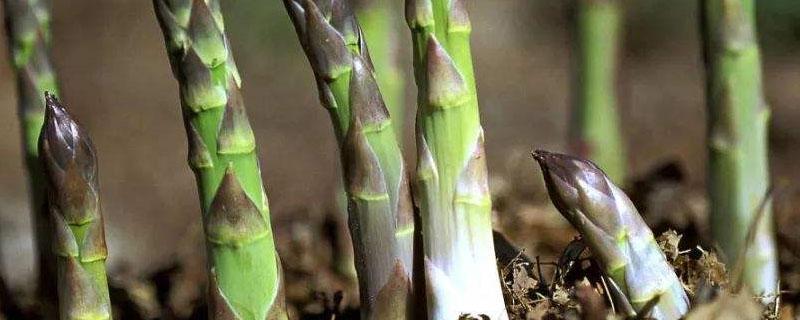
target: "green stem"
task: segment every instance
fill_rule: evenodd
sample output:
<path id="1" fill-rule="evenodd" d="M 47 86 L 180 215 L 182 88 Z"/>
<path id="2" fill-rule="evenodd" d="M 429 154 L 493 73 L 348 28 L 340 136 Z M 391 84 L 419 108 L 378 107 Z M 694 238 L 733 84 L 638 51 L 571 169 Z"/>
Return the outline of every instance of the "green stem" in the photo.
<path id="1" fill-rule="evenodd" d="M 286 319 L 280 263 L 276 250 L 270 223 L 268 202 L 262 183 L 254 136 L 248 120 L 240 91 L 241 81 L 230 50 L 218 0 L 154 0 L 154 7 L 162 29 L 173 70 L 179 84 L 189 147 L 189 163 L 195 174 L 199 191 L 209 260 L 209 312 L 212 319 L 238 319 L 245 320 Z"/>
<path id="2" fill-rule="evenodd" d="M 617 183 L 624 183 L 626 168 L 626 160 L 624 143 L 619 125 L 615 84 L 618 61 L 622 14 L 619 0 L 577 0 L 577 36 L 576 65 L 577 89 L 575 102 L 572 144 L 584 157 L 591 159 L 604 169 L 608 176 Z"/>
<path id="3" fill-rule="evenodd" d="M 486 315 L 493 319 L 504 319 L 508 317 L 502 295 L 494 251 L 491 220 L 491 201 L 488 188 L 486 163 L 469 39 L 471 28 L 464 0 L 406 0 L 406 18 L 412 32 L 415 76 L 418 89 L 417 136 L 418 160 L 415 201 L 419 204 L 424 247 L 429 319 L 454 319 L 464 313 Z"/>
<path id="4" fill-rule="evenodd" d="M 765 216 L 758 224 L 753 243 L 745 243 L 749 227 L 758 213 L 760 203 L 767 195 L 769 182 L 767 134 L 770 111 L 764 99 L 760 57 L 755 26 L 755 0 L 703 0 L 702 5 L 703 30 L 706 67 L 708 124 L 707 141 L 709 156 L 708 186 L 712 234 L 716 243 L 720 246 L 729 266 L 744 260 L 744 282 L 756 294 L 762 295 L 766 303 L 774 300 L 778 292 L 777 250 L 774 237 L 771 204 L 767 203 Z"/>
<path id="5" fill-rule="evenodd" d="M 55 76 L 49 59 L 50 27 L 49 7 L 44 3 L 36 0 L 5 0 L 3 5 L 12 66 L 16 76 L 18 99 L 18 113 L 21 125 L 30 194 L 30 203 L 32 220 L 35 227 L 34 232 L 38 266 L 38 277 L 37 294 L 42 304 L 42 315 L 48 318 L 54 318 L 57 311 L 55 283 L 55 261 L 50 249 L 51 242 L 49 220 L 44 191 L 44 179 L 41 165 L 38 159 L 38 141 L 44 119 L 45 109 L 44 92 L 58 94 Z"/>

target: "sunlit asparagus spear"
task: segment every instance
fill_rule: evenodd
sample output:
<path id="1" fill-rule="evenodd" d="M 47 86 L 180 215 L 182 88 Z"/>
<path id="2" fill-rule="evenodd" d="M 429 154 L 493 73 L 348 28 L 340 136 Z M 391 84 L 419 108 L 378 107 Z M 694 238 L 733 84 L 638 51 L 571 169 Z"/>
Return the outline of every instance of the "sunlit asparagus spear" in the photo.
<path id="1" fill-rule="evenodd" d="M 364 38 L 356 19 L 345 0 L 318 1 L 284 0 L 285 4 L 314 71 L 322 103 L 330 113 L 341 150 L 349 203 L 349 224 L 354 246 L 361 301 L 362 319 L 413 319 L 411 289 L 414 224 L 409 187 L 403 159 L 389 115 L 377 85 Z"/>
<path id="2" fill-rule="evenodd" d="M 658 319 L 678 319 L 689 310 L 689 301 L 679 280 L 658 245 L 651 231 L 645 223 L 627 196 L 592 162 L 571 156 L 539 150 L 532 154 L 542 168 L 546 185 L 552 202 L 559 211 L 579 232 L 608 277 L 611 281 L 610 288 L 619 290 L 626 298 L 633 310 L 624 311 L 630 316 L 639 311 L 651 300 L 659 299 L 649 316 Z"/>
<path id="3" fill-rule="evenodd" d="M 281 271 L 270 224 L 268 202 L 262 184 L 254 137 L 240 92 L 241 82 L 224 30 L 223 18 L 218 0 L 153 0 L 154 8 L 163 32 L 173 72 L 178 81 L 189 147 L 189 163 L 195 173 L 199 192 L 209 260 L 209 313 L 211 319 L 261 320 L 266 319 L 286 319 L 282 286 Z"/>
<path id="4" fill-rule="evenodd" d="M 576 60 L 575 67 L 576 81 L 575 85 L 576 92 L 572 128 L 572 143 L 578 152 L 600 165 L 612 180 L 617 183 L 623 183 L 625 178 L 626 164 L 623 139 L 619 124 L 619 117 L 617 109 L 616 89 L 618 57 L 623 13 L 620 0 L 576 0 Z"/>
<path id="5" fill-rule="evenodd" d="M 48 94 L 46 115 L 40 138 L 40 160 L 43 166 L 47 183 L 47 190 L 50 216 L 53 233 L 52 249 L 56 255 L 58 274 L 57 281 L 60 319 L 90 320 L 111 319 L 111 310 L 105 265 L 107 254 L 102 214 L 99 199 L 97 161 L 94 147 L 89 137 L 54 96 Z"/>
<path id="6" fill-rule="evenodd" d="M 778 263 L 772 215 L 771 202 L 766 204 L 764 217 L 758 224 L 751 248 L 744 250 L 748 230 L 758 213 L 761 201 L 766 197 L 769 183 L 768 156 L 768 124 L 770 112 L 764 98 L 762 87 L 761 64 L 755 24 L 756 0 L 703 0 L 702 11 L 708 118 L 707 141 L 709 156 L 708 173 L 708 188 L 710 203 L 710 223 L 714 239 L 723 251 L 725 260 L 730 265 L 736 265 L 744 253 L 744 282 L 755 293 L 764 297 L 764 303 L 775 300 L 778 288 Z"/>
<path id="7" fill-rule="evenodd" d="M 493 319 L 507 319 L 495 257 L 492 233 L 491 201 L 487 183 L 488 178 L 476 87 L 469 41 L 471 28 L 465 0 L 406 0 L 406 20 L 412 32 L 415 76 L 418 92 L 416 124 L 417 152 L 418 161 L 415 194 L 415 200 L 419 206 L 425 259 L 428 311 L 430 319 L 454 319 L 462 314 L 485 315 Z"/>
<path id="8" fill-rule="evenodd" d="M 18 114 L 20 119 L 30 191 L 30 202 L 32 213 L 32 220 L 35 227 L 35 240 L 39 272 L 38 277 L 37 294 L 43 305 L 43 316 L 54 317 L 56 312 L 55 263 L 50 247 L 51 240 L 47 207 L 45 203 L 44 184 L 41 165 L 38 159 L 38 143 L 45 112 L 44 92 L 58 93 L 55 76 L 48 57 L 50 37 L 50 24 L 49 9 L 44 2 L 36 0 L 4 0 L 3 4 L 8 45 L 13 69 L 16 75 L 18 98 Z"/>

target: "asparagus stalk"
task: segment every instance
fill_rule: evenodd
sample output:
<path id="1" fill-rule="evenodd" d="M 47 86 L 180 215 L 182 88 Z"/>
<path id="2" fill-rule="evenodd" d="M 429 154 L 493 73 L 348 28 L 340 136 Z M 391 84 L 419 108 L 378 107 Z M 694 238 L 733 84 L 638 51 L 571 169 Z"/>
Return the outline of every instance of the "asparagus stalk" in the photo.
<path id="1" fill-rule="evenodd" d="M 50 247 L 50 240 L 49 216 L 45 202 L 44 181 L 41 164 L 38 159 L 38 144 L 40 132 L 44 121 L 45 109 L 44 91 L 57 94 L 58 90 L 54 73 L 48 55 L 50 39 L 50 25 L 49 9 L 44 2 L 36 0 L 4 0 L 3 5 L 12 66 L 16 74 L 18 97 L 18 113 L 21 124 L 24 151 L 28 176 L 33 224 L 35 228 L 35 247 L 37 252 L 38 276 L 37 294 L 43 305 L 43 316 L 53 318 L 57 310 L 55 288 L 55 262 Z"/>
<path id="2" fill-rule="evenodd" d="M 244 320 L 287 319 L 282 290 L 282 274 L 270 224 L 268 202 L 262 183 L 254 136 L 248 120 L 240 90 L 241 82 L 226 36 L 219 2 L 215 0 L 154 0 L 154 8 L 164 35 L 167 50 L 175 77 L 178 81 L 189 148 L 189 164 L 195 173 L 199 192 L 209 260 L 209 313 L 212 319 L 239 319 Z"/>
<path id="3" fill-rule="evenodd" d="M 461 314 L 482 314 L 494 319 L 504 319 L 508 317 L 501 291 L 501 286 L 495 259 L 491 221 L 491 201 L 487 183 L 487 173 L 475 80 L 472 64 L 469 40 L 471 29 L 465 0 L 406 0 L 406 20 L 412 32 L 415 76 L 418 89 L 418 110 L 416 118 L 417 155 L 418 159 L 415 200 L 419 206 L 423 239 L 429 318 L 434 319 L 455 319 Z"/>
<path id="4" fill-rule="evenodd" d="M 689 310 L 689 302 L 679 279 L 661 251 L 653 235 L 627 196 L 592 162 L 566 155 L 537 150 L 533 155 L 542 168 L 546 185 L 552 202 L 559 211 L 580 233 L 610 281 L 610 287 L 617 290 L 628 299 L 620 304 L 629 317 L 646 308 L 657 299 L 648 316 L 658 319 L 679 319 Z"/>
<path id="5" fill-rule="evenodd" d="M 573 115 L 572 142 L 575 150 L 584 157 L 591 159 L 601 166 L 612 180 L 617 183 L 623 183 L 625 178 L 626 163 L 623 140 L 619 125 L 615 87 L 619 39 L 622 15 L 619 0 L 577 0 L 577 45 L 575 67 L 577 89 Z"/>
<path id="6" fill-rule="evenodd" d="M 349 225 L 354 247 L 361 302 L 361 313 L 363 319 L 412 319 L 413 301 L 411 295 L 411 281 L 413 274 L 413 212 L 406 170 L 396 134 L 392 128 L 392 122 L 378 87 L 364 37 L 354 15 L 346 1 L 318 1 L 284 0 L 285 4 L 315 74 L 322 104 L 329 111 L 340 147 L 345 176 L 345 188 L 348 195 Z"/>
<path id="7" fill-rule="evenodd" d="M 387 0 L 363 0 L 358 2 L 356 12 L 366 41 L 370 46 L 371 55 L 379 88 L 392 118 L 395 132 L 398 137 L 403 137 L 405 113 L 405 84 L 402 70 L 398 60 L 399 45 L 394 11 L 395 5 L 393 1 Z M 402 139 L 399 140 L 402 146 Z"/>
<path id="8" fill-rule="evenodd" d="M 75 319 L 90 320 L 111 319 L 111 309 L 105 265 L 107 254 L 102 214 L 99 201 L 98 178 L 96 155 L 92 140 L 54 96 L 48 94 L 46 98 L 47 110 L 39 144 L 40 156 L 46 179 L 50 218 L 53 229 L 53 239 L 52 248 L 57 258 L 59 311 L 61 319 Z"/>
<path id="9" fill-rule="evenodd" d="M 731 265 L 740 260 L 744 259 L 744 282 L 754 293 L 764 296 L 764 302 L 773 301 L 777 293 L 778 274 L 777 255 L 770 202 L 765 207 L 765 218 L 760 220 L 751 249 L 745 252 L 747 230 L 758 213 L 760 201 L 766 196 L 769 183 L 767 135 L 770 113 L 762 91 L 761 65 L 755 25 L 755 0 L 704 0 L 701 5 L 706 69 L 707 123 L 707 142 L 709 155 L 708 172 L 708 190 L 710 201 L 710 221 L 714 240 L 721 247 L 726 262 Z"/>

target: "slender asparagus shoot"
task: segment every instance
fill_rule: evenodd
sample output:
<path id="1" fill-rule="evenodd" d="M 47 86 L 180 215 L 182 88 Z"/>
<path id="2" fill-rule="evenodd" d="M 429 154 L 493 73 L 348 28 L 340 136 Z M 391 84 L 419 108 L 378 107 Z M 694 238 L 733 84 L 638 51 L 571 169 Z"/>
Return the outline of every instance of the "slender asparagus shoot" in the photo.
<path id="1" fill-rule="evenodd" d="M 413 210 L 405 165 L 391 119 L 381 95 L 361 29 L 346 1 L 318 1 L 284 0 L 285 4 L 315 74 L 322 104 L 329 112 L 340 147 L 348 198 L 349 224 L 354 247 L 361 302 L 361 311 L 363 319 L 413 319 L 413 303 L 411 281 L 413 274 Z"/>
<path id="2" fill-rule="evenodd" d="M 402 144 L 405 114 L 405 81 L 398 57 L 399 48 L 397 24 L 394 1 L 386 0 L 361 0 L 356 7 L 356 14 L 363 30 L 363 34 L 369 46 L 378 84 L 391 118 L 397 137 L 401 137 L 399 142 Z"/>
<path id="3" fill-rule="evenodd" d="M 701 6 L 702 30 L 706 68 L 707 123 L 708 169 L 708 190 L 710 202 L 710 222 L 714 239 L 723 251 L 724 261 L 731 264 L 740 259 L 748 229 L 758 212 L 759 203 L 765 195 L 769 184 L 767 132 L 770 113 L 763 94 L 760 57 L 755 22 L 755 0 L 703 0 Z M 778 288 L 778 261 L 773 229 L 771 202 L 764 208 L 766 216 L 759 222 L 752 249 L 747 251 L 744 269 L 744 282 L 754 293 L 764 297 L 763 302 L 774 301 Z"/>
<path id="4" fill-rule="evenodd" d="M 628 197 L 618 187 L 614 185 L 606 174 L 592 162 L 567 155 L 538 150 L 532 155 L 540 165 L 544 174 L 544 178 L 551 200 L 560 213 L 577 229 L 599 263 L 610 283 L 610 289 L 622 294 L 631 308 L 621 308 L 629 316 L 634 316 L 638 312 L 649 309 L 649 316 L 656 319 L 679 319 L 689 310 L 689 301 L 678 278 L 657 243 L 652 232 L 645 223 Z"/>
<path id="5" fill-rule="evenodd" d="M 255 141 L 240 91 L 241 81 L 225 34 L 222 14 L 218 0 L 153 0 L 154 8 L 164 35 L 167 50 L 175 77 L 178 81 L 189 148 L 189 164 L 195 173 L 199 192 L 209 260 L 209 312 L 211 319 L 261 320 L 266 319 L 286 319 L 280 265 L 270 224 L 268 202 L 262 183 Z"/>
<path id="6" fill-rule="evenodd" d="M 35 227 L 34 231 L 38 270 L 37 296 L 42 303 L 42 314 L 47 318 L 54 318 L 57 311 L 55 283 L 55 262 L 50 247 L 50 237 L 49 216 L 45 202 L 43 173 L 38 157 L 38 143 L 45 113 L 45 105 L 44 92 L 58 93 L 55 75 L 48 56 L 50 37 L 50 26 L 49 8 L 44 2 L 36 0 L 3 0 L 6 28 L 12 65 L 16 77 L 18 97 L 18 113 L 21 125 L 24 151 L 28 176 L 32 220 Z"/>
<path id="7" fill-rule="evenodd" d="M 624 183 L 626 168 L 626 158 L 624 150 L 624 141 L 620 130 L 615 88 L 622 15 L 621 5 L 619 0 L 578 0 L 576 11 L 577 16 L 575 65 L 576 87 L 571 141 L 573 148 L 582 156 L 590 159 L 602 167 L 614 183 Z"/>
<path id="8" fill-rule="evenodd" d="M 494 319 L 504 319 L 508 317 L 501 291 L 501 285 L 495 259 L 491 221 L 491 201 L 487 183 L 487 172 L 476 87 L 469 41 L 471 29 L 465 0 L 406 0 L 406 20 L 412 32 L 415 76 L 418 92 L 418 109 L 416 120 L 417 155 L 418 159 L 415 200 L 419 206 L 424 248 L 429 319 L 454 319 L 463 314 L 484 315 Z"/>
<path id="9" fill-rule="evenodd" d="M 111 309 L 105 264 L 107 254 L 102 214 L 99 199 L 97 162 L 95 149 L 90 138 L 54 96 L 47 94 L 46 99 L 47 107 L 45 121 L 40 137 L 39 152 L 47 183 L 47 189 L 50 217 L 54 233 L 52 247 L 56 256 L 58 273 L 57 281 L 60 319 L 90 320 L 111 319 Z"/>

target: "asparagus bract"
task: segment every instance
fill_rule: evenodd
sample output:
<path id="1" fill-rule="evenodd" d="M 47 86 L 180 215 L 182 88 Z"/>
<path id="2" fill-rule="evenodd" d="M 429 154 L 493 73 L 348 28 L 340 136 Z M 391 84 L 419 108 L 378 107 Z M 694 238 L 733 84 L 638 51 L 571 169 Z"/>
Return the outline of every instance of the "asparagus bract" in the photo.
<path id="1" fill-rule="evenodd" d="M 38 143 L 45 113 L 45 105 L 44 92 L 58 94 L 55 76 L 48 55 L 50 36 L 50 24 L 49 9 L 41 0 L 3 0 L 6 31 L 8 38 L 12 66 L 16 76 L 18 99 L 18 113 L 21 125 L 30 193 L 30 205 L 32 213 L 32 220 L 35 227 L 35 247 L 37 252 L 38 276 L 37 294 L 43 304 L 43 314 L 47 317 L 54 317 L 56 312 L 55 275 L 55 262 L 50 247 L 51 242 L 48 212 L 45 201 L 43 172 L 38 157 Z"/>
<path id="2" fill-rule="evenodd" d="M 639 311 L 653 299 L 658 299 L 649 316 L 658 319 L 679 319 L 689 310 L 689 302 L 681 283 L 660 249 L 652 232 L 645 223 L 628 197 L 616 186 L 610 180 L 603 171 L 590 161 L 566 155 L 537 150 L 533 155 L 542 168 L 546 185 L 552 202 L 559 211 L 580 233 L 606 275 L 612 282 L 610 287 L 618 289 L 626 298 L 633 310 L 622 310 L 630 316 Z"/>
<path id="3" fill-rule="evenodd" d="M 488 190 L 486 161 L 484 153 L 483 138 L 469 39 L 471 28 L 465 0 L 406 0 L 406 20 L 412 32 L 415 76 L 418 89 L 416 128 L 418 166 L 416 179 L 415 200 L 419 206 L 425 258 L 428 310 L 430 319 L 455 319 L 462 314 L 485 315 L 493 319 L 504 319 L 508 318 L 501 290 L 501 285 L 495 259 L 491 221 L 491 198 Z"/>
<path id="4" fill-rule="evenodd" d="M 744 258 L 744 282 L 756 294 L 764 296 L 764 302 L 773 301 L 778 293 L 778 262 L 770 201 L 764 208 L 764 218 L 758 222 L 754 240 L 747 251 L 745 247 L 748 230 L 758 213 L 761 201 L 766 197 L 769 182 L 767 134 L 770 113 L 762 89 L 761 64 L 755 25 L 755 0 L 703 0 L 702 5 L 704 52 L 706 67 L 707 124 L 708 166 L 708 190 L 710 202 L 710 221 L 713 237 L 724 253 L 723 258 L 730 265 L 734 265 Z"/>
<path id="5" fill-rule="evenodd" d="M 577 89 L 573 114 L 572 143 L 577 151 L 583 156 L 590 159 L 602 167 L 609 177 L 616 183 L 624 183 L 626 164 L 622 134 L 619 125 L 615 87 L 622 14 L 619 0 L 577 0 L 576 60 L 575 67 Z"/>
<path id="6" fill-rule="evenodd" d="M 395 26 L 395 2 L 390 0 L 363 0 L 358 2 L 356 13 L 363 30 L 363 34 L 369 46 L 378 84 L 391 118 L 393 126 L 398 137 L 403 136 L 405 113 L 405 83 L 403 75 L 398 59 L 399 44 L 397 35 L 399 31 Z M 403 145 L 401 137 L 399 143 Z"/>
<path id="7" fill-rule="evenodd" d="M 164 35 L 166 46 L 174 74 L 178 81 L 189 147 L 189 164 L 195 173 L 199 192 L 209 260 L 209 312 L 211 319 L 238 319 L 245 320 L 286 319 L 282 289 L 281 271 L 270 224 L 268 202 L 262 183 L 254 136 L 247 117 L 240 91 L 241 81 L 230 50 L 218 0 L 154 0 L 154 8 Z"/>
<path id="8" fill-rule="evenodd" d="M 348 197 L 349 224 L 356 257 L 356 269 L 359 280 L 362 319 L 412 319 L 411 281 L 413 274 L 413 211 L 404 161 L 390 117 L 380 92 L 361 29 L 346 1 L 338 0 L 329 1 L 285 0 L 285 4 L 315 74 L 322 104 L 329 111 L 340 147 Z"/>
<path id="9" fill-rule="evenodd" d="M 107 254 L 103 222 L 99 199 L 96 153 L 93 145 L 89 137 L 54 96 L 47 95 L 47 107 L 46 116 L 39 143 L 40 155 L 46 178 L 50 218 L 53 231 L 52 249 L 56 255 L 58 274 L 57 281 L 60 319 L 90 320 L 111 319 L 111 309 L 105 265 Z"/>

